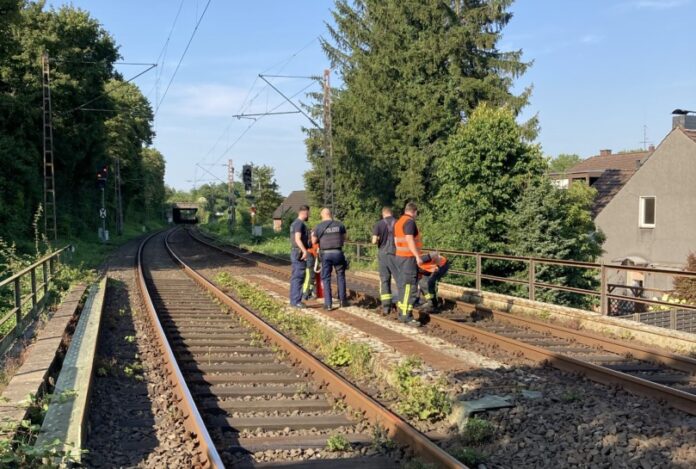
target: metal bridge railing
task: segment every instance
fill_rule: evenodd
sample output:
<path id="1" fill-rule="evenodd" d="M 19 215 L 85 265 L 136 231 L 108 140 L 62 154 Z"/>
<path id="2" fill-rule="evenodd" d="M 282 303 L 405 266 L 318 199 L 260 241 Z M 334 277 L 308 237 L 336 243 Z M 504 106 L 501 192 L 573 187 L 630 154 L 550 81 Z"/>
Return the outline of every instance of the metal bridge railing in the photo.
<path id="1" fill-rule="evenodd" d="M 5 353 L 14 341 L 23 334 L 27 326 L 31 323 L 46 304 L 50 285 L 55 276 L 57 262 L 59 262 L 61 253 L 70 247 L 66 246 L 40 259 L 34 263 L 0 282 L 0 355 Z"/>
<path id="2" fill-rule="evenodd" d="M 680 309 L 696 313 L 696 305 L 682 303 L 678 305 L 662 299 L 651 299 L 640 296 L 616 293 L 617 285 L 609 281 L 610 273 L 627 272 L 637 272 L 646 275 L 668 275 L 672 277 L 678 277 L 696 279 L 696 272 L 679 270 L 574 261 L 534 257 L 526 257 L 445 249 L 423 248 L 424 251 L 437 251 L 449 258 L 453 262 L 448 275 L 467 279 L 477 291 L 487 291 L 483 288 L 485 281 L 494 283 L 526 286 L 528 300 L 536 301 L 538 289 L 554 290 L 588 296 L 599 300 L 598 311 L 605 315 L 610 314 L 610 301 L 627 301 L 656 308 Z M 590 271 L 592 276 L 598 281 L 598 289 L 581 288 L 568 285 L 548 283 L 538 280 L 539 272 L 544 266 L 558 266 L 585 271 Z M 376 257 L 376 247 L 368 243 L 360 242 L 347 242 L 345 250 L 350 258 L 363 262 L 372 262 Z M 486 268 L 486 261 L 517 264 L 522 267 L 516 273 L 527 273 L 526 278 L 517 277 L 505 277 L 491 273 Z M 655 292 L 668 293 L 668 291 L 641 287 L 640 293 L 651 291 Z M 625 291 L 632 291 L 630 285 L 621 285 Z"/>

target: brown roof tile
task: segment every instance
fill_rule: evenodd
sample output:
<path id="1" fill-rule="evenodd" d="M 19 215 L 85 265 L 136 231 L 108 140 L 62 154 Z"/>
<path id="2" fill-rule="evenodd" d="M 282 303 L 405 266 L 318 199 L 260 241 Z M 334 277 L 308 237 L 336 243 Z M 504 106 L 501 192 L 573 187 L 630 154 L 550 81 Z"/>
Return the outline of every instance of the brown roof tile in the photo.
<path id="1" fill-rule="evenodd" d="M 636 171 L 628 170 L 606 169 L 602 174 L 595 182 L 592 187 L 597 190 L 597 195 L 593 203 L 592 210 L 592 216 L 596 217 L 628 181 Z"/>
<path id="2" fill-rule="evenodd" d="M 642 162 L 652 154 L 652 151 L 641 151 L 639 152 L 621 153 L 606 155 L 607 156 L 600 155 L 589 157 L 568 170 L 566 174 L 593 172 L 599 172 L 610 169 L 635 172 L 638 167 L 637 161 Z"/>
<path id="3" fill-rule="evenodd" d="M 306 191 L 293 191 L 285 199 L 275 210 L 272 215 L 273 219 L 281 219 L 284 215 L 288 213 L 293 212 L 297 213 L 300 206 L 305 205 L 309 205 L 307 196 Z"/>

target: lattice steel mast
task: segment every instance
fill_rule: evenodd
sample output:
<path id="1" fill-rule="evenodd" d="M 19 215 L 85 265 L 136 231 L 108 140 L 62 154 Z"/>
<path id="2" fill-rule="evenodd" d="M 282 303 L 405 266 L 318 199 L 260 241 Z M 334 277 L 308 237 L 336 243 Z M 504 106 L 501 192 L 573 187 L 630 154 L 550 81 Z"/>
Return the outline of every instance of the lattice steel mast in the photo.
<path id="1" fill-rule="evenodd" d="M 44 231 L 47 238 L 56 240 L 57 238 L 55 171 L 53 148 L 53 138 L 50 85 L 50 73 L 49 56 L 45 52 L 42 57 L 42 77 L 43 99 L 43 156 L 44 178 Z"/>

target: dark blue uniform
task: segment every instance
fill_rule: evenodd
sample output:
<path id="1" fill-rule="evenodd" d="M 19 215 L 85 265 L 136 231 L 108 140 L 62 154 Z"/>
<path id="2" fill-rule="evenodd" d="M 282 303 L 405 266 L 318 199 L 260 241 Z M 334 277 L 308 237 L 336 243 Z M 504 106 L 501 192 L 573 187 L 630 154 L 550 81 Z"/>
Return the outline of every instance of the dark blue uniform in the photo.
<path id="1" fill-rule="evenodd" d="M 346 293 L 345 270 L 347 264 L 343 251 L 343 240 L 346 233 L 345 227 L 340 221 L 328 220 L 320 223 L 314 229 L 314 234 L 319 239 L 320 254 L 322 266 L 321 269 L 321 276 L 324 293 L 324 306 L 329 310 L 332 306 L 331 279 L 332 270 L 335 270 L 337 279 L 338 295 L 341 305 L 345 304 L 346 300 Z"/>
<path id="2" fill-rule="evenodd" d="M 394 259 L 395 255 L 394 232 L 394 227 L 396 223 L 396 219 L 392 216 L 388 216 L 379 221 L 373 228 L 373 235 L 377 237 L 378 241 L 378 259 L 380 282 L 380 297 L 381 303 L 386 313 L 391 307 L 393 298 L 391 288 L 392 277 L 397 280 L 396 276 L 397 272 Z"/>
<path id="3" fill-rule="evenodd" d="M 290 226 L 291 259 L 292 267 L 290 283 L 290 304 L 293 306 L 300 304 L 302 299 L 302 286 L 305 275 L 306 262 L 301 260 L 302 252 L 301 248 L 296 244 L 295 237 L 295 233 L 300 233 L 301 241 L 305 248 L 309 248 L 309 232 L 303 220 L 297 218 Z"/>

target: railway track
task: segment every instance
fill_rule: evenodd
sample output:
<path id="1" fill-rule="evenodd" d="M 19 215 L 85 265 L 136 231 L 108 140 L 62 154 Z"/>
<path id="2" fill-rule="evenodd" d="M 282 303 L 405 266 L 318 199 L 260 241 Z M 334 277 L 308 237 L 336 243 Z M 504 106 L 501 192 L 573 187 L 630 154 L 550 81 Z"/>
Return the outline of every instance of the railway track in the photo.
<path id="1" fill-rule="evenodd" d="M 478 308 L 472 305 L 457 301 L 452 312 L 441 315 L 431 315 L 426 318 L 427 327 L 439 329 L 447 333 L 463 336 L 527 358 L 536 362 L 546 362 L 559 369 L 582 374 L 594 381 L 609 385 L 617 385 L 631 392 L 657 399 L 692 415 L 696 415 L 696 360 L 675 354 L 622 341 L 613 340 L 605 337 L 488 309 Z M 199 232 L 193 233 L 189 232 L 190 236 L 200 243 L 253 263 L 258 267 L 287 279 L 289 275 L 287 263 L 280 259 L 267 257 L 258 253 L 220 246 L 210 238 L 204 239 Z M 363 277 L 349 276 L 349 288 L 355 298 L 377 304 L 378 284 Z"/>
<path id="2" fill-rule="evenodd" d="M 376 424 L 386 429 L 396 441 L 409 448 L 419 457 L 443 467 L 464 467 L 405 422 L 360 391 L 248 310 L 216 288 L 177 257 L 173 249 L 177 236 L 187 236 L 181 230 L 157 234 L 144 241 L 139 250 L 137 272 L 142 295 L 151 320 L 158 332 L 158 340 L 168 359 L 168 367 L 187 420 L 187 429 L 196 435 L 200 446 L 208 456 L 207 467 L 286 467 L 379 468 L 400 467 L 403 456 L 401 449 L 366 455 Z M 336 434 L 350 444 L 351 450 L 317 457 Z M 345 404 L 355 411 L 347 413 Z"/>

